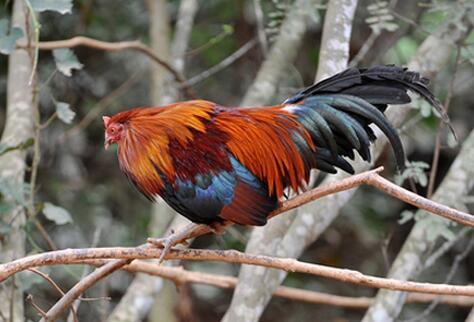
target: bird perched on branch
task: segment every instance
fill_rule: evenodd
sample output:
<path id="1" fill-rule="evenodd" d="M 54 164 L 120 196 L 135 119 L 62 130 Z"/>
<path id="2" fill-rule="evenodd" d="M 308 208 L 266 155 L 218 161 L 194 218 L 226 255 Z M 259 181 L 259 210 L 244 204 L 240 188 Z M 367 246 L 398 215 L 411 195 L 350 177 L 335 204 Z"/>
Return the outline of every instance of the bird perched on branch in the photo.
<path id="1" fill-rule="evenodd" d="M 303 90 L 280 105 L 245 108 L 225 107 L 209 101 L 199 100 L 181 102 L 162 107 L 134 108 L 103 119 L 105 127 L 105 148 L 114 143 L 118 143 L 118 157 L 121 169 L 142 194 L 153 201 L 160 196 L 179 213 L 196 223 L 212 225 L 228 221 L 243 225 L 264 225 L 270 213 L 278 207 L 285 188 L 289 187 L 296 191 L 300 190 L 308 180 L 311 168 L 334 174 L 338 168 L 350 173 L 355 172 L 346 158 L 353 159 L 357 152 L 366 162 L 371 160 L 370 145 L 377 138 L 369 125 L 374 124 L 386 135 L 393 149 L 398 167 L 403 170 L 405 159 L 403 147 L 397 132 L 383 114 L 388 104 L 404 104 L 412 101 L 406 91 L 416 92 L 431 104 L 448 121 L 441 105 L 427 87 L 428 81 L 417 73 L 397 66 L 377 66 L 366 69 L 350 68 Z"/>

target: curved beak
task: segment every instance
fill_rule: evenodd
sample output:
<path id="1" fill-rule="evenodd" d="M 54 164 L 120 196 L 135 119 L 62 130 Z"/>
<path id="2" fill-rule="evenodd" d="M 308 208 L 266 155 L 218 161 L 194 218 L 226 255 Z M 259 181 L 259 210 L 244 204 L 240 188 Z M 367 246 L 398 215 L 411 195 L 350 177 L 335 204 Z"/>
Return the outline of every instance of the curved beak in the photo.
<path id="1" fill-rule="evenodd" d="M 105 135 L 104 146 L 104 147 L 106 151 L 109 147 L 113 142 L 114 141 L 110 138 L 106 136 Z"/>
<path id="2" fill-rule="evenodd" d="M 105 150 L 107 150 L 112 142 L 110 138 L 107 137 L 107 134 L 105 134 L 104 146 Z M 102 118 L 104 123 L 104 127 L 106 130 L 110 122 L 110 117 L 108 116 L 103 116 Z"/>

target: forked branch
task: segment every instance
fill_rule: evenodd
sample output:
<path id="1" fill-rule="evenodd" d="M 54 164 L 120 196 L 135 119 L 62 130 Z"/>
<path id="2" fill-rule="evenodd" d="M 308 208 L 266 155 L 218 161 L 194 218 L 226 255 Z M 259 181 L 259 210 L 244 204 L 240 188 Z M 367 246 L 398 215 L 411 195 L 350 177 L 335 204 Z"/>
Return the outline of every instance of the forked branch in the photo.
<path id="1" fill-rule="evenodd" d="M 359 285 L 403 291 L 436 294 L 474 296 L 474 286 L 459 286 L 440 284 L 421 283 L 369 276 L 356 271 L 348 270 L 301 262 L 294 259 L 274 258 L 267 256 L 245 254 L 234 250 L 221 251 L 188 249 L 189 250 L 172 250 L 164 256 L 168 259 L 203 260 L 228 262 L 255 265 L 321 276 Z M 127 248 L 120 247 L 105 248 L 69 249 L 44 253 L 30 256 L 0 265 L 0 282 L 16 273 L 34 267 L 61 264 L 75 264 L 100 259 L 106 259 L 110 261 L 79 282 L 58 301 L 45 315 L 48 321 L 54 321 L 76 299 L 87 289 L 106 276 L 119 269 L 123 268 L 135 259 L 147 259 L 158 258 L 163 251 L 149 244 L 145 244 L 137 247 Z M 306 192 L 290 200 L 283 202 L 281 207 L 274 211 L 269 217 L 272 217 L 307 203 L 331 194 L 351 189 L 364 184 L 373 186 L 394 197 L 437 215 L 474 228 L 474 216 L 437 203 L 417 195 L 390 182 L 379 175 L 384 167 L 380 167 Z M 206 225 L 192 225 L 183 231 L 176 233 L 173 239 L 173 245 L 212 231 Z M 232 225 L 228 222 L 223 228 Z"/>

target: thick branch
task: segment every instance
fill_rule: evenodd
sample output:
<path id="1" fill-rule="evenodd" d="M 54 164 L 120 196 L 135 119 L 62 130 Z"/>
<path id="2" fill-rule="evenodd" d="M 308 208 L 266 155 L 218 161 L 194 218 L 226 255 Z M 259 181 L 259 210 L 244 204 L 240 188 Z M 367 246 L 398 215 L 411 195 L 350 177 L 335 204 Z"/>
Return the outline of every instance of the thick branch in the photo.
<path id="1" fill-rule="evenodd" d="M 237 277 L 186 270 L 181 267 L 168 267 L 141 260 L 135 260 L 122 268 L 125 270 L 135 273 L 139 272 L 168 279 L 179 285 L 187 283 L 192 283 L 209 285 L 221 288 L 234 288 L 238 281 Z M 356 297 L 342 296 L 284 286 L 279 286 L 273 295 L 284 298 L 315 304 L 322 304 L 355 309 L 362 309 L 366 308 L 373 303 L 373 298 L 367 297 Z M 474 297 L 452 295 L 439 297 L 441 296 L 430 294 L 411 293 L 406 301 L 409 303 L 427 303 L 439 298 L 441 304 L 466 307 L 470 307 L 474 305 Z M 92 261 L 83 261 L 84 264 L 99 266 L 103 265 L 110 260 L 94 260 Z"/>
<path id="2" fill-rule="evenodd" d="M 440 236 L 443 231 L 447 231 L 456 235 L 459 229 L 448 221 L 426 215 L 422 216 L 421 212 L 416 218 L 420 218 L 413 228 L 399 253 L 393 263 L 388 276 L 400 279 L 409 279 L 417 276 L 431 250 L 434 249 Z M 463 199 L 474 186 L 474 170 L 472 166 L 474 159 L 474 130 L 464 142 L 461 151 L 451 167 L 448 173 L 434 195 L 434 200 L 447 204 L 459 206 L 464 203 Z M 364 319 L 365 322 L 377 321 L 379 316 L 383 315 L 386 321 L 392 321 L 397 318 L 402 309 L 406 294 L 390 292 L 379 292 L 375 302 L 368 311 Z"/>
<path id="3" fill-rule="evenodd" d="M 31 267 L 61 263 L 70 260 L 81 260 L 103 258 L 120 258 L 107 264 L 111 269 L 102 274 L 100 269 L 90 275 L 84 280 L 80 282 L 69 292 L 61 300 L 63 310 L 84 291 L 100 278 L 105 276 L 114 270 L 120 269 L 128 263 L 122 259 L 155 258 L 156 254 L 160 254 L 161 250 L 153 249 L 149 244 L 135 248 L 108 248 L 67 250 L 36 255 L 0 265 L 0 282 L 17 272 Z M 259 265 L 293 271 L 300 271 L 375 287 L 416 291 L 410 287 L 418 287 L 409 283 L 403 286 L 392 281 L 385 281 L 379 278 L 362 276 L 360 273 L 347 271 L 342 273 L 323 266 L 306 266 L 290 259 L 282 260 L 254 255 L 247 255 L 233 251 L 200 251 L 196 250 L 184 251 L 175 250 L 164 257 L 168 259 L 213 260 Z M 274 216 L 288 210 L 333 193 L 353 188 L 364 183 L 371 184 L 383 189 L 396 197 L 411 203 L 423 209 L 428 209 L 436 214 L 473 225 L 472 216 L 438 204 L 425 198 L 420 197 L 381 178 L 378 174 L 384 168 L 380 168 L 365 172 L 325 186 L 311 190 L 285 203 L 270 216 Z M 209 231 L 209 227 L 201 225 L 193 225 L 177 242 L 190 238 Z M 438 294 L 448 294 L 445 287 L 438 288 L 434 287 L 431 292 L 442 292 Z M 53 312 L 59 312 L 55 305 Z M 467 295 L 463 292 L 458 295 Z"/>
<path id="4" fill-rule="evenodd" d="M 303 262 L 294 259 L 270 257 L 270 256 L 246 254 L 235 250 L 215 250 L 193 249 L 178 250 L 174 248 L 164 257 L 168 259 L 174 259 L 198 261 L 214 261 L 254 265 L 283 270 L 289 272 L 297 272 L 320 276 L 353 284 L 376 288 L 433 294 L 474 296 L 474 286 L 467 286 L 425 283 L 399 280 L 366 275 L 354 270 L 335 268 L 322 265 Z M 136 247 L 113 247 L 58 250 L 30 256 L 8 263 L 0 265 L 0 281 L 18 272 L 35 267 L 63 264 L 77 264 L 84 260 L 105 259 L 113 258 L 118 260 L 111 261 L 94 272 L 79 283 L 74 288 L 78 295 L 84 291 L 83 285 L 89 286 L 100 278 L 104 277 L 117 268 L 120 262 L 122 268 L 129 260 L 140 259 L 154 259 L 160 256 L 161 250 L 149 245 L 144 245 Z"/>
<path id="5" fill-rule="evenodd" d="M 470 227 L 474 227 L 474 216 L 452 208 L 443 205 L 418 195 L 410 191 L 396 185 L 385 179 L 378 174 L 383 170 L 383 166 L 375 169 L 345 178 L 339 181 L 329 183 L 321 187 L 314 188 L 291 199 L 282 203 L 280 207 L 274 211 L 268 216 L 271 218 L 288 211 L 307 204 L 311 202 L 336 193 L 346 191 L 364 184 L 370 185 L 398 199 L 439 216 Z M 206 225 L 191 224 L 181 231 L 176 232 L 174 238 L 174 244 L 182 243 L 189 239 L 197 237 L 213 231 Z M 233 224 L 229 222 L 224 224 L 222 229 Z M 153 242 L 152 238 L 149 242 Z"/>

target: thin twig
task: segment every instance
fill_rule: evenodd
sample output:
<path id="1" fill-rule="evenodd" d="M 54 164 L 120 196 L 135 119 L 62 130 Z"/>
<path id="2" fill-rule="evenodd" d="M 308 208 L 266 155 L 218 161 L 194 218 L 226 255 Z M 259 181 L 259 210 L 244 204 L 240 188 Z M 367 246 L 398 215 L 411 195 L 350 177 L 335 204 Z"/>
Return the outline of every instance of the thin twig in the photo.
<path id="1" fill-rule="evenodd" d="M 71 312 L 67 319 L 67 321 L 76 321 L 75 318 L 74 312 L 77 311 L 81 302 L 78 298 L 71 306 L 74 310 L 75 311 L 71 310 Z M 100 227 L 97 227 L 94 233 L 92 240 L 91 247 L 96 247 L 100 241 L 101 229 Z M 86 266 L 83 271 L 80 279 L 82 280 L 84 278 L 90 273 L 90 268 Z"/>
<path id="2" fill-rule="evenodd" d="M 56 289 L 61 295 L 62 296 L 64 296 L 64 292 L 56 282 L 46 274 L 34 268 L 29 268 L 28 270 L 38 275 L 44 279 Z M 77 312 L 76 308 L 72 305 L 70 308 L 73 319 L 74 322 L 78 322 L 77 313 Z M 42 313 L 43 319 L 46 315 L 46 312 L 42 312 L 43 314 Z M 31 303 L 38 311 L 38 308 L 34 305 L 33 301 L 31 301 Z"/>
<path id="3" fill-rule="evenodd" d="M 415 21 L 399 13 L 394 10 L 392 10 L 390 11 L 393 16 L 410 25 L 421 31 L 427 35 L 431 35 L 431 32 L 422 27 L 422 26 Z"/>
<path id="4" fill-rule="evenodd" d="M 39 52 L 39 48 L 36 44 L 39 42 L 40 26 L 34 10 L 29 0 L 25 0 L 25 3 L 28 9 L 29 15 L 31 16 L 31 20 L 33 24 L 34 40 L 35 41 L 33 59 L 33 63 L 29 80 L 28 84 L 31 86 L 33 85 L 35 74 L 36 76 L 36 71 L 38 63 Z M 30 41 L 30 37 L 28 37 L 28 41 Z M 27 30 L 28 34 L 31 31 Z"/>
<path id="5" fill-rule="evenodd" d="M 373 186 L 396 198 L 414 206 L 427 211 L 431 213 L 470 227 L 474 227 L 474 216 L 438 203 L 418 195 L 394 184 L 377 174 L 372 174 L 366 178 L 366 184 Z"/>
<path id="6" fill-rule="evenodd" d="M 232 64 L 244 55 L 251 49 L 255 46 L 257 42 L 256 37 L 245 44 L 236 51 L 217 64 L 195 76 L 187 80 L 183 85 L 192 86 L 206 79 L 220 71 L 226 68 Z"/>
<path id="7" fill-rule="evenodd" d="M 354 67 L 358 65 L 365 57 L 372 47 L 377 39 L 380 35 L 380 32 L 377 31 L 377 32 L 373 30 L 369 37 L 366 40 L 363 45 L 354 57 L 349 63 L 349 67 Z"/>
<path id="8" fill-rule="evenodd" d="M 83 46 L 105 51 L 112 51 L 135 50 L 148 56 L 151 60 L 160 65 L 173 75 L 176 80 L 183 85 L 183 88 L 187 96 L 191 98 L 197 98 L 197 96 L 194 92 L 191 87 L 185 84 L 185 79 L 183 75 L 177 71 L 167 62 L 154 53 L 152 49 L 141 42 L 137 40 L 135 41 L 111 42 L 102 41 L 87 37 L 77 36 L 72 38 L 64 40 L 40 42 L 33 45 L 38 47 L 41 50 L 52 50 L 62 48 L 72 48 L 80 46 Z"/>
<path id="9" fill-rule="evenodd" d="M 130 89 L 139 80 L 140 76 L 140 72 L 137 72 L 132 75 L 124 82 L 119 86 L 107 95 L 102 98 L 84 117 L 80 122 L 71 128 L 66 131 L 60 138 L 60 142 L 62 142 L 66 139 L 72 135 L 77 133 L 83 130 L 93 122 L 108 106 L 114 102 Z"/>
<path id="10" fill-rule="evenodd" d="M 37 305 L 34 301 L 33 295 L 32 294 L 28 294 L 26 298 L 26 301 L 30 303 L 38 313 L 38 314 L 44 318 L 46 316 L 46 312 Z"/>
<path id="11" fill-rule="evenodd" d="M 422 271 L 423 271 L 429 268 L 435 264 L 438 260 L 442 256 L 449 250 L 462 238 L 470 232 L 472 231 L 469 227 L 465 227 L 456 233 L 456 237 L 446 241 L 441 245 L 425 260 L 423 264 Z"/>
<path id="12" fill-rule="evenodd" d="M 456 256 L 452 265 L 443 283 L 450 283 L 454 275 L 458 268 L 460 263 L 471 251 L 474 245 L 474 237 L 471 237 L 470 241 L 464 251 Z M 424 311 L 411 318 L 401 321 L 404 322 L 414 322 L 421 321 L 432 313 L 435 308 L 439 305 L 441 301 L 441 297 L 437 297 L 433 299 L 433 300 Z"/>
<path id="13" fill-rule="evenodd" d="M 266 57 L 268 53 L 268 43 L 265 31 L 264 20 L 264 16 L 263 11 L 261 5 L 261 0 L 254 0 L 253 3 L 254 9 L 257 25 L 257 31 L 259 43 L 264 57 Z"/>
<path id="14" fill-rule="evenodd" d="M 101 279 L 102 279 L 114 272 L 130 262 L 131 262 L 131 259 L 124 259 L 120 260 L 112 261 L 105 265 L 97 269 L 92 273 L 83 279 L 72 288 L 52 307 L 40 321 L 41 322 L 51 322 L 56 320 L 64 311 L 66 309 L 73 304 L 76 299 L 80 297 L 80 296 L 85 290 L 89 288 Z"/>
<path id="15" fill-rule="evenodd" d="M 435 181 L 437 173 L 439 161 L 440 152 L 441 148 L 441 136 L 442 130 L 444 126 L 444 122 L 439 122 L 437 129 L 436 137 L 435 142 L 435 147 L 432 161 L 431 166 L 427 191 L 427 197 L 430 198 L 432 197 L 434 190 Z M 448 112 L 453 94 L 454 84 L 460 63 L 461 53 L 461 44 L 457 44 L 456 55 L 454 67 L 453 74 L 450 81 L 448 89 L 448 93 L 444 103 L 444 108 L 446 113 Z"/>

